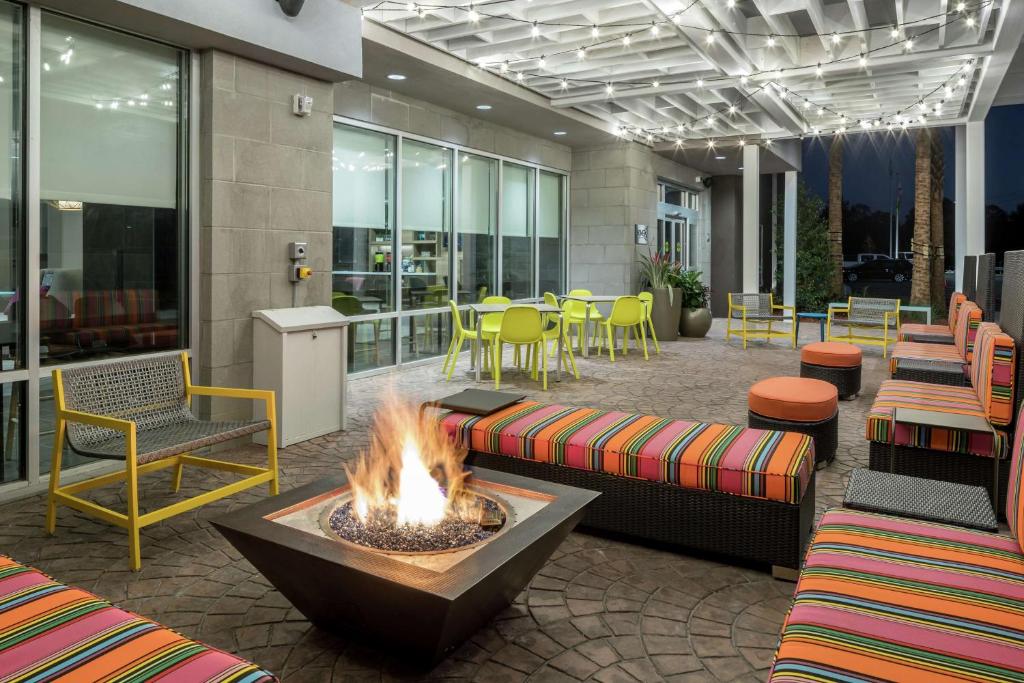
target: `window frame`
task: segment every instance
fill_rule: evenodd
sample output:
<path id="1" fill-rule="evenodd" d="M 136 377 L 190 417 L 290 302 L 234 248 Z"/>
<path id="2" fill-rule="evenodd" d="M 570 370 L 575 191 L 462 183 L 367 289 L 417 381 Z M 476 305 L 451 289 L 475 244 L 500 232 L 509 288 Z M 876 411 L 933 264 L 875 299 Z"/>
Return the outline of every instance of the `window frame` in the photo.
<path id="1" fill-rule="evenodd" d="M 448 200 L 452 209 L 448 233 L 450 246 L 448 262 L 449 282 L 456 282 L 455 262 L 457 251 L 454 240 L 457 236 L 459 204 L 456 193 L 459 187 L 459 164 L 455 162 L 463 153 L 492 159 L 498 161 L 497 196 L 497 223 L 495 235 L 495 281 L 500 287 L 502 264 L 502 184 L 505 163 L 530 168 L 533 172 L 533 201 L 530 209 L 535 226 L 539 208 L 539 175 L 544 171 L 560 176 L 563 183 L 563 231 L 560 259 L 562 263 L 561 288 L 565 289 L 568 277 L 570 233 L 570 173 L 565 169 L 561 169 L 405 131 L 340 115 L 333 115 L 333 125 L 343 125 L 394 136 L 396 140 L 396 158 L 400 158 L 403 141 L 410 140 L 439 147 L 449 150 L 453 161 Z M 401 336 L 402 320 L 410 317 L 448 313 L 448 307 L 404 310 L 398 296 L 394 311 L 350 317 L 355 322 L 394 318 L 393 334 Z M 391 340 L 395 347 L 394 364 L 350 373 L 349 378 L 359 378 L 388 372 L 398 367 L 410 367 L 435 362 L 437 358 L 425 358 L 404 362 L 400 340 Z M 540 249 L 536 227 L 533 236 L 534 264 L 533 283 L 535 295 L 516 301 L 535 301 L 543 295 L 538 291 L 539 273 L 535 263 Z M 397 217 L 401 218 L 401 173 L 396 165 L 396 209 Z M 468 311 L 468 305 L 460 302 L 456 291 L 455 298 L 460 311 Z M 401 278 L 397 271 L 392 271 L 396 273 L 392 287 L 400 286 Z"/>
<path id="2" fill-rule="evenodd" d="M 41 274 L 41 135 L 42 22 L 45 14 L 98 27 L 176 50 L 180 76 L 178 80 L 179 111 L 175 193 L 178 204 L 178 227 L 181 243 L 179 271 L 179 343 L 176 348 L 73 362 L 42 365 L 40 355 L 40 318 L 39 297 L 27 296 L 19 351 L 23 367 L 13 370 L 0 370 L 0 384 L 25 383 L 24 403 L 17 428 L 20 454 L 24 461 L 24 478 L 0 484 L 0 503 L 45 490 L 51 475 L 40 472 L 40 412 L 41 384 L 49 380 L 53 370 L 102 365 L 139 357 L 177 356 L 184 351 L 192 358 L 198 345 L 200 273 L 196 266 L 199 262 L 199 212 L 192 209 L 194 202 L 200 195 L 201 169 L 199 165 L 199 56 L 195 51 L 117 27 L 80 18 L 75 15 L 11 1 L 22 9 L 22 48 L 18 54 L 21 60 L 22 113 L 21 146 L 21 256 L 23 263 L 19 288 L 28 292 L 28 283 L 38 282 Z M 97 461 L 62 470 L 62 480 L 70 482 L 124 467 L 107 461 Z"/>

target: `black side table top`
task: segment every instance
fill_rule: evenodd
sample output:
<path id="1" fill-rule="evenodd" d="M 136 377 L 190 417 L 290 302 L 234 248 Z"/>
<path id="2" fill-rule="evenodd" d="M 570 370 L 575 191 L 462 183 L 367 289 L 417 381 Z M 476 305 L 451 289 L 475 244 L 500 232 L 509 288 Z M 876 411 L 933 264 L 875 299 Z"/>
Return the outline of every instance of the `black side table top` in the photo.
<path id="1" fill-rule="evenodd" d="M 467 389 L 458 393 L 433 401 L 426 402 L 421 406 L 421 410 L 430 407 L 475 415 L 485 416 L 501 410 L 521 401 L 526 397 L 525 395 L 477 389 Z"/>
<path id="2" fill-rule="evenodd" d="M 844 506 L 852 509 L 882 513 L 994 532 L 998 530 L 998 524 L 986 488 L 920 478 L 860 468 L 853 470 L 844 497 Z"/>

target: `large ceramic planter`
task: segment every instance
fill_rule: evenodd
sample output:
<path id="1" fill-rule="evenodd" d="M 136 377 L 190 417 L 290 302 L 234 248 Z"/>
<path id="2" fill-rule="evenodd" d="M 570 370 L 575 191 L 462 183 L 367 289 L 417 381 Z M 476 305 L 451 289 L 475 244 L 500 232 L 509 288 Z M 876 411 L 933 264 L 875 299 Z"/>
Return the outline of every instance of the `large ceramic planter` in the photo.
<path id="1" fill-rule="evenodd" d="M 712 325 L 712 316 L 710 308 L 682 308 L 679 327 L 679 332 L 682 336 L 700 338 L 706 336 Z"/>
<path id="2" fill-rule="evenodd" d="M 676 287 L 672 292 L 671 302 L 669 296 L 669 289 L 663 288 L 650 290 L 654 296 L 651 311 L 651 318 L 659 341 L 671 341 L 677 339 L 680 319 L 682 299 L 682 291 Z"/>

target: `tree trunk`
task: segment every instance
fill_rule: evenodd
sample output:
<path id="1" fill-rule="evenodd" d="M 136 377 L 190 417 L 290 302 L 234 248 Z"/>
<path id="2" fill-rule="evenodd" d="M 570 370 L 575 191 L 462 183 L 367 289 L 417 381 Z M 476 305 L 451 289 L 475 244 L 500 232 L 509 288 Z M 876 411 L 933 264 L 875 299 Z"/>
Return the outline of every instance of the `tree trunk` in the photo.
<path id="1" fill-rule="evenodd" d="M 842 186 L 843 150 L 843 138 L 837 134 L 832 136 L 829 152 L 828 222 L 829 232 L 830 255 L 832 260 L 832 285 L 833 293 L 837 295 L 842 292 L 843 274 L 843 237 L 842 204 L 843 195 Z"/>
<path id="2" fill-rule="evenodd" d="M 945 238 L 943 205 L 944 199 L 944 151 L 940 134 L 933 134 L 932 139 L 932 157 L 931 232 L 931 301 L 933 308 L 944 309 L 946 300 L 945 283 L 945 263 L 944 242 Z"/>
<path id="3" fill-rule="evenodd" d="M 931 240 L 931 203 L 932 199 L 931 166 L 931 136 L 927 129 L 918 129 L 916 144 L 915 175 L 915 198 L 914 227 L 912 239 L 913 265 L 910 301 L 912 305 L 930 305 L 930 276 L 931 256 L 929 247 Z"/>

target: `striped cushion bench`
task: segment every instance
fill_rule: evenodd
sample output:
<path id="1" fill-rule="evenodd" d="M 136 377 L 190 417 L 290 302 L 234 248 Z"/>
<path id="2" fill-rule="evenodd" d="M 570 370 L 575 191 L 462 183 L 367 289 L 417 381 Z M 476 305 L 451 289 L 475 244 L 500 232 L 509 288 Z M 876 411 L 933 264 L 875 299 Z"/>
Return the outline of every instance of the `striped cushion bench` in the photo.
<path id="1" fill-rule="evenodd" d="M 870 513 L 834 509 L 821 517 L 796 589 L 793 605 L 785 621 L 770 680 L 776 683 L 820 681 L 1024 681 L 1024 555 L 1018 541 L 1012 537 Z"/>
<path id="2" fill-rule="evenodd" d="M 669 419 L 637 414 L 524 401 L 485 417 L 451 412 L 440 419 L 445 431 L 470 451 L 468 463 L 600 491 L 602 495 L 590 505 L 583 524 L 592 528 L 763 562 L 779 567 L 797 568 L 813 522 L 814 442 L 804 434 Z"/>
<path id="3" fill-rule="evenodd" d="M 442 421 L 448 432 L 472 450 L 693 488 L 798 504 L 809 482 L 814 460 L 812 439 L 796 432 L 778 432 L 727 425 L 702 423 L 588 408 L 576 408 L 525 401 L 485 417 L 451 412 Z"/>
<path id="4" fill-rule="evenodd" d="M 922 360 L 937 361 L 965 366 L 972 362 L 977 334 L 982 321 L 982 310 L 971 302 L 967 301 L 961 305 L 957 318 L 952 347 L 948 345 L 911 341 L 899 341 L 893 348 L 890 360 L 890 371 L 894 374 L 898 371 L 900 362 L 904 360 Z"/>
<path id="5" fill-rule="evenodd" d="M 967 300 L 965 295 L 959 292 L 954 292 L 951 297 L 948 312 L 949 320 L 947 325 L 935 324 L 937 325 L 917 324 L 912 323 L 901 325 L 899 340 L 903 341 L 953 345 L 959 309 Z"/>
<path id="6" fill-rule="evenodd" d="M 141 682 L 146 681 L 202 681 L 206 683 L 260 683 L 277 680 L 273 675 L 242 659 L 185 638 L 154 622 L 118 608 L 88 592 L 61 584 L 36 570 L 0 555 L 0 680 Z"/>

